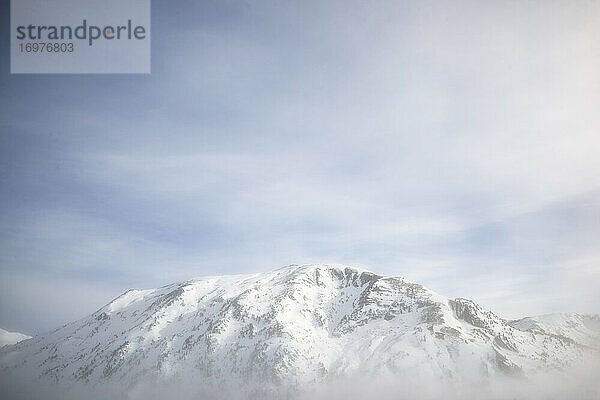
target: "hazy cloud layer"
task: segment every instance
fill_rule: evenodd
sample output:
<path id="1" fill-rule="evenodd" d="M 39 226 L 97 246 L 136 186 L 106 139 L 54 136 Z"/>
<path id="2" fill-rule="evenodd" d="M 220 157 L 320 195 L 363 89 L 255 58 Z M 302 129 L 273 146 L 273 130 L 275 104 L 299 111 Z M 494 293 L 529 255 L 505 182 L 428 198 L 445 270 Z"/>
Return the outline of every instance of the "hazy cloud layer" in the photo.
<path id="1" fill-rule="evenodd" d="M 406 374 L 381 373 L 376 376 L 368 376 L 363 372 L 359 376 L 347 377 L 325 382 L 304 385 L 300 387 L 270 384 L 263 382 L 247 382 L 227 381 L 209 384 L 197 379 L 192 381 L 174 378 L 140 382 L 132 385 L 125 390 L 121 387 L 102 384 L 94 386 L 92 390 L 84 385 L 64 385 L 14 380 L 7 382 L 0 376 L 0 384 L 8 396 L 30 400 L 75 400 L 83 398 L 91 399 L 156 400 L 175 397 L 182 400 L 203 399 L 220 399 L 243 400 L 256 398 L 278 400 L 311 400 L 332 399 L 336 400 L 374 398 L 385 400 L 403 398 L 412 398 L 424 400 L 446 399 L 533 400 L 560 400 L 564 399 L 591 400 L 597 399 L 600 394 L 597 370 L 598 360 L 590 360 L 586 363 L 575 366 L 565 371 L 547 371 L 528 378 L 515 378 L 497 375 L 484 379 L 472 377 L 461 380 L 454 376 L 455 382 L 447 381 L 440 377 L 427 375 L 418 376 L 411 370 L 408 379 Z"/>
<path id="2" fill-rule="evenodd" d="M 198 275 L 261 271 L 292 263 L 329 262 L 360 264 L 381 273 L 406 276 L 446 295 L 471 297 L 507 316 L 562 311 L 600 312 L 600 160 L 598 156 L 600 120 L 600 5 L 596 2 L 326 2 L 187 2 L 153 4 L 151 76 L 94 76 L 8 75 L 8 60 L 2 63 L 0 123 L 0 326 L 35 333 L 85 315 L 128 288 L 156 286 Z M 8 30 L 8 4 L 1 12 Z M 7 34 L 1 48 L 7 54 Z"/>

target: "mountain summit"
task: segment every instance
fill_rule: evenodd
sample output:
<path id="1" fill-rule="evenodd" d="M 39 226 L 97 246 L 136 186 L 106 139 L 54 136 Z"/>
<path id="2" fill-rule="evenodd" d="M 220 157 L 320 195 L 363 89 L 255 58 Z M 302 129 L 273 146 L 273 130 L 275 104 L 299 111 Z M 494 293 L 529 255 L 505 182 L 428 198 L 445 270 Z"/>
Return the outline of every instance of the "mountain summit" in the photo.
<path id="1" fill-rule="evenodd" d="M 469 377 L 524 376 L 543 370 L 564 368 L 599 350 L 600 317 L 575 314 L 534 317 L 509 322 L 466 298 L 448 299 L 418 284 L 396 277 L 387 277 L 353 267 L 320 264 L 288 266 L 268 273 L 200 278 L 149 290 L 130 290 L 89 316 L 48 333 L 0 350 L 0 370 L 4 376 L 26 377 L 67 384 L 135 386 L 138 382 L 183 379 L 213 386 L 232 381 L 242 384 L 292 388 L 349 376 L 427 376 L 442 380 L 463 381 Z"/>

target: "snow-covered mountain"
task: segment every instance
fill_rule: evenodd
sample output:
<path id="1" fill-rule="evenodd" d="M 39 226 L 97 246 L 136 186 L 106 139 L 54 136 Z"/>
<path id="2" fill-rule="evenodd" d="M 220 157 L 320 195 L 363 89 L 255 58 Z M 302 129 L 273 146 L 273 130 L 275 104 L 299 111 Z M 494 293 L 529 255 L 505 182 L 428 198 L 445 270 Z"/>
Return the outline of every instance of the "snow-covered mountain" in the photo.
<path id="1" fill-rule="evenodd" d="M 0 347 L 17 343 L 26 339 L 30 338 L 32 337 L 18 332 L 10 332 L 0 328 Z"/>
<path id="2" fill-rule="evenodd" d="M 581 344 L 591 347 L 597 347 L 598 343 L 598 332 L 600 332 L 600 315 L 585 315 L 574 313 L 557 313 L 524 318 L 508 322 L 511 326 L 522 331 L 565 337 Z"/>
<path id="3" fill-rule="evenodd" d="M 182 379 L 213 387 L 234 381 L 241 385 L 258 385 L 262 388 L 300 388 L 314 383 L 354 376 L 424 376 L 453 381 L 500 376 L 527 376 L 543 370 L 564 368 L 600 351 L 600 320 L 598 316 L 565 314 L 526 318 L 508 322 L 466 298 L 448 299 L 420 285 L 401 278 L 381 276 L 362 269 L 335 265 L 302 265 L 285 267 L 269 273 L 201 278 L 148 290 L 130 290 L 89 316 L 51 332 L 0 350 L 0 371 L 3 376 L 27 377 L 67 384 L 78 382 L 95 387 L 107 383 L 130 388 L 141 382 L 157 382 Z"/>

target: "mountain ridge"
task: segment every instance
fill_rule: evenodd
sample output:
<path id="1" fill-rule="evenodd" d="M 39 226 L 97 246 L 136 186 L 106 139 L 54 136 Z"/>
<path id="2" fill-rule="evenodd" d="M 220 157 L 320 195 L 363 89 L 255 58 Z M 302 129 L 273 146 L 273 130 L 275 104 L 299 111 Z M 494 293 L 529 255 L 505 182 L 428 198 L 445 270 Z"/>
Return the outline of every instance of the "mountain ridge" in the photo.
<path id="1" fill-rule="evenodd" d="M 11 345 L 27 339 L 31 338 L 31 336 L 18 332 L 11 332 L 0 328 L 0 347 Z"/>

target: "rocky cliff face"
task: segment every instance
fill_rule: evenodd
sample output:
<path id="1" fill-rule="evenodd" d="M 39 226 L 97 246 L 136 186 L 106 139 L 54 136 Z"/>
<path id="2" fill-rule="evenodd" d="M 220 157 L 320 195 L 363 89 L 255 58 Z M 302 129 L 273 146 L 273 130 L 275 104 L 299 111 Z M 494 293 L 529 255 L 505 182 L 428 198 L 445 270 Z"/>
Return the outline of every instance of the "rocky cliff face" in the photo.
<path id="1" fill-rule="evenodd" d="M 149 290 L 130 290 L 88 317 L 64 326 L 54 331 L 0 350 L 0 370 L 4 376 L 25 376 L 52 382 L 77 382 L 93 386 L 107 383 L 129 387 L 146 379 L 157 381 L 181 378 L 212 385 L 233 381 L 270 387 L 297 387 L 356 374 L 425 375 L 444 380 L 463 380 L 467 377 L 526 376 L 540 370 L 561 368 L 578 362 L 586 354 L 599 352 L 600 323 L 598 317 L 567 314 L 507 321 L 467 299 L 447 299 L 419 285 L 400 278 L 382 276 L 352 267 L 325 265 L 301 265 L 261 274 L 202 278 Z"/>

